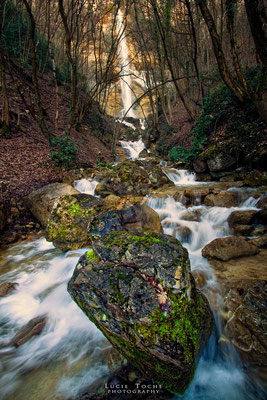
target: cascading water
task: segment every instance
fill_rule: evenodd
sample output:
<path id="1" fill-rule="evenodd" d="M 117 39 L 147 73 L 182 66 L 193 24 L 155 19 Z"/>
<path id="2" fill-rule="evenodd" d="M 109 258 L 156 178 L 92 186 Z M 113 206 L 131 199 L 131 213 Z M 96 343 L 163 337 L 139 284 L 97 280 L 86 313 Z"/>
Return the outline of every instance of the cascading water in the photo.
<path id="1" fill-rule="evenodd" d="M 189 253 L 190 261 L 192 270 L 196 269 L 204 271 L 207 278 L 205 289 L 205 293 L 209 298 L 209 291 L 214 294 L 216 289 L 217 303 L 221 301 L 217 282 L 212 269 L 206 259 L 202 257 L 201 252 L 202 248 L 213 239 L 230 235 L 227 219 L 232 212 L 236 210 L 241 210 L 256 209 L 255 206 L 257 199 L 251 197 L 238 207 L 226 208 L 219 207 L 193 206 L 188 209 L 181 203 L 176 201 L 170 197 L 165 198 L 149 198 L 146 204 L 155 210 L 160 215 L 164 233 L 174 236 L 180 240 Z M 245 374 L 240 367 L 240 361 L 233 348 L 229 347 L 229 358 L 223 357 L 216 344 L 220 335 L 220 320 L 217 314 L 215 316 L 216 328 L 199 362 L 195 375 L 191 384 L 183 397 L 175 396 L 175 399 L 194 400 L 251 400 L 265 398 L 260 388 L 253 387 Z M 184 229 L 180 230 L 179 227 L 186 228 L 186 235 L 183 234 Z M 188 220 L 188 213 L 192 214 L 191 215 L 190 220 Z"/>
<path id="2" fill-rule="evenodd" d="M 97 185 L 99 182 L 98 180 L 91 178 L 82 178 L 82 179 L 74 181 L 73 185 L 75 189 L 82 193 L 88 194 L 94 196 L 95 194 L 95 189 Z"/>
<path id="3" fill-rule="evenodd" d="M 198 185 L 201 183 L 196 181 L 196 177 L 195 174 L 187 170 L 180 170 L 173 168 L 168 168 L 164 166 L 162 170 L 163 170 L 164 174 L 176 185 Z"/>
<path id="4" fill-rule="evenodd" d="M 125 27 L 123 14 L 121 10 L 118 10 L 117 18 L 116 22 L 117 32 L 119 38 L 118 47 L 118 55 L 120 67 L 121 68 L 120 79 L 121 91 L 123 107 L 122 113 L 122 117 L 126 116 L 128 117 L 137 118 L 137 117 L 132 107 L 131 107 L 133 103 L 132 82 L 130 67 L 129 55 L 129 51 L 127 43 L 127 39 L 125 33 Z"/>
<path id="5" fill-rule="evenodd" d="M 108 346 L 102 334 L 87 318 L 71 299 L 67 291 L 67 283 L 72 275 L 74 266 L 85 249 L 63 253 L 42 237 L 31 242 L 18 245 L 7 251 L 5 269 L 10 271 L 0 277 L 2 281 L 16 281 L 18 285 L 14 293 L 0 300 L 0 324 L 1 330 L 0 353 L 0 371 L 2 375 L 0 379 L 0 398 L 31 400 L 63 399 L 76 395 L 93 381 L 107 374 L 109 368 L 100 361 L 99 353 Z M 11 348 L 8 344 L 21 327 L 33 318 L 44 314 L 47 318 L 46 325 L 41 335 L 35 337 L 17 349 Z M 46 376 L 44 382 L 42 376 Z"/>
<path id="6" fill-rule="evenodd" d="M 121 140 L 119 141 L 122 147 L 123 148 L 125 149 L 130 159 L 134 160 L 138 158 L 140 153 L 144 148 L 145 150 L 145 146 L 141 137 L 140 137 L 138 141 L 125 141 Z"/>

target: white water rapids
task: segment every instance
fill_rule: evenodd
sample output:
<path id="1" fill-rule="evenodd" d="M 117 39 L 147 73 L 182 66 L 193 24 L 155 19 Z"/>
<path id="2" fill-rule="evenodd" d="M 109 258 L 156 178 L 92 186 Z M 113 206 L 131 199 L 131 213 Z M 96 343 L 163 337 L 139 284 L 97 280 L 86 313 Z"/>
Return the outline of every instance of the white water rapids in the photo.
<path id="1" fill-rule="evenodd" d="M 105 355 L 109 345 L 99 330 L 88 319 L 70 297 L 67 291 L 67 283 L 79 258 L 86 249 L 63 253 L 42 237 L 13 246 L 5 251 L 0 262 L 1 269 L 0 282 L 18 282 L 17 289 L 8 296 L 0 299 L 0 398 L 8 400 L 64 400 L 76 396 L 85 390 L 93 383 L 104 378 L 109 372 Z M 207 207 L 203 205 L 188 208 L 170 197 L 158 199 L 148 198 L 147 204 L 159 214 L 165 233 L 176 236 L 189 251 L 192 270 L 197 269 L 204 271 L 207 276 L 206 290 L 216 290 L 220 301 L 218 285 L 212 269 L 207 260 L 201 256 L 201 249 L 213 239 L 230 235 L 227 219 L 233 210 L 255 209 L 256 201 L 252 196 L 237 208 Z M 216 325 L 214 332 L 199 362 L 193 381 L 183 397 L 174 395 L 174 399 L 195 400 L 258 400 L 264 398 L 259 388 L 252 385 L 240 366 L 238 358 L 230 347 L 229 358 L 222 356 L 217 344 L 220 333 L 219 318 L 215 315 Z M 21 327 L 33 318 L 44 314 L 49 319 L 41 335 L 35 336 L 28 342 L 18 348 L 8 347 L 8 344 Z M 96 181 L 83 179 L 75 183 L 75 188 L 84 193 L 94 194 Z M 194 182 L 190 175 L 183 173 L 182 177 Z M 179 227 L 187 227 L 187 234 L 185 237 Z M 196 217 L 189 221 L 186 216 L 189 212 Z"/>

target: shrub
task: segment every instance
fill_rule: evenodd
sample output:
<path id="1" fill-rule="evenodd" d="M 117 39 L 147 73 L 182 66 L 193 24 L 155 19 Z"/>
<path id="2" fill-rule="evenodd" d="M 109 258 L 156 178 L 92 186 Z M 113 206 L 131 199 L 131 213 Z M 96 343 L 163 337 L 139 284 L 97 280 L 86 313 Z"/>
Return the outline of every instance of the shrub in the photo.
<path id="1" fill-rule="evenodd" d="M 50 139 L 50 145 L 52 148 L 50 154 L 50 158 L 57 164 L 61 166 L 66 168 L 70 168 L 73 165 L 77 158 L 77 153 L 78 149 L 73 140 L 66 136 L 64 137 L 58 136 Z"/>
<path id="2" fill-rule="evenodd" d="M 190 134 L 193 138 L 191 147 L 187 148 L 180 146 L 173 147 L 169 154 L 172 161 L 180 160 L 185 162 L 189 162 L 195 159 L 202 153 L 210 138 L 212 132 L 223 126 L 225 131 L 224 136 L 224 140 L 228 139 L 231 141 L 225 147 L 227 152 L 231 151 L 238 152 L 237 156 L 242 156 L 249 151 L 249 147 L 253 146 L 253 139 L 257 136 L 259 131 L 262 130 L 258 117 L 254 107 L 253 102 L 249 101 L 245 104 L 240 104 L 225 85 L 221 85 L 217 90 L 210 94 L 204 99 L 203 110 L 202 114 L 197 118 L 195 127 L 191 130 Z M 255 91 L 258 82 L 260 70 L 258 67 L 247 69 L 246 74 L 247 80 L 251 88 Z M 216 142 L 217 148 L 222 143 Z"/>

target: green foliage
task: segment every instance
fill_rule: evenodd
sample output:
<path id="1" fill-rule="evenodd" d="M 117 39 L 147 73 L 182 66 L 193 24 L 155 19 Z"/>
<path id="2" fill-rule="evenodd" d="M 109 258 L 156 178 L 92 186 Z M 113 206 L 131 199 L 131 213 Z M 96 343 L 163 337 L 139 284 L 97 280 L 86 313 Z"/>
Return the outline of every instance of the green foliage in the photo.
<path id="1" fill-rule="evenodd" d="M 172 161 L 180 160 L 184 162 L 190 162 L 197 158 L 203 151 L 210 140 L 211 133 L 217 131 L 220 127 L 224 126 L 224 136 L 223 140 L 229 139 L 229 143 L 224 147 L 223 151 L 239 153 L 248 151 L 250 146 L 255 147 L 253 144 L 253 139 L 261 129 L 259 120 L 253 102 L 249 101 L 245 104 L 239 104 L 230 91 L 224 84 L 204 99 L 203 111 L 201 115 L 197 118 L 195 127 L 191 130 L 190 134 L 193 138 L 191 147 L 187 148 L 180 146 L 173 147 L 169 154 Z M 256 90 L 259 78 L 260 70 L 258 66 L 247 70 L 246 75 L 247 81 L 252 90 Z M 216 150 L 218 150 L 221 142 L 216 142 Z M 229 146 L 230 138 L 232 145 Z"/>
<path id="2" fill-rule="evenodd" d="M 76 161 L 78 149 L 73 140 L 66 136 L 64 137 L 58 136 L 50 139 L 51 150 L 50 154 L 50 158 L 57 164 L 66 168 L 70 168 L 74 163 Z"/>

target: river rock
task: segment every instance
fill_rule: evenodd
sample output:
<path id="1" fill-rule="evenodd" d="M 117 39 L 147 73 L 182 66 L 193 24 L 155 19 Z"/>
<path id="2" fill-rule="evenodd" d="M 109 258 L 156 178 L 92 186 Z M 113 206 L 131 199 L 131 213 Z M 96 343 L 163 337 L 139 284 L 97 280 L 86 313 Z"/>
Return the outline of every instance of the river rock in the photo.
<path id="1" fill-rule="evenodd" d="M 267 248 L 267 234 L 262 235 L 264 236 L 259 237 L 249 240 L 249 244 L 250 243 L 258 247 L 259 248 Z"/>
<path id="2" fill-rule="evenodd" d="M 5 282 L 1 284 L 0 285 L 0 298 L 3 297 L 4 297 L 12 292 L 17 288 L 15 287 L 19 284 L 16 282 Z"/>
<path id="3" fill-rule="evenodd" d="M 224 154 L 217 154 L 217 155 L 213 157 L 208 160 L 207 161 L 208 166 L 210 171 L 213 172 L 220 172 L 225 170 L 229 168 L 234 166 L 236 162 L 236 158 L 230 155 Z"/>
<path id="4" fill-rule="evenodd" d="M 249 225 L 253 224 L 255 219 L 255 215 L 257 214 L 257 211 L 253 210 L 248 210 L 250 211 L 233 211 L 228 218 L 228 221 L 227 219 L 230 228 L 234 229 L 239 225 Z M 253 229 L 252 227 L 251 231 Z"/>
<path id="5" fill-rule="evenodd" d="M 217 194 L 210 194 L 205 197 L 204 203 L 206 206 L 227 207 L 227 208 L 234 207 L 238 206 L 240 201 L 239 197 L 237 192 L 233 191 L 221 191 L 221 192 L 216 195 Z"/>
<path id="6" fill-rule="evenodd" d="M 47 321 L 47 317 L 45 316 L 39 316 L 32 319 L 23 327 L 22 327 L 9 344 L 11 346 L 19 347 L 31 339 L 33 336 L 40 335 L 44 329 L 46 325 Z"/>
<path id="7" fill-rule="evenodd" d="M 182 220 L 189 221 L 199 222 L 200 220 L 201 214 L 201 210 L 196 210 L 192 211 L 188 211 L 183 213 L 180 217 Z"/>
<path id="8" fill-rule="evenodd" d="M 116 349 L 148 378 L 156 381 L 174 392 L 183 393 L 193 377 L 196 362 L 211 333 L 212 325 L 212 316 L 206 299 L 197 291 L 191 274 L 187 250 L 175 239 L 167 235 L 123 232 L 113 232 L 99 241 L 93 242 L 93 251 L 88 252 L 80 258 L 68 286 L 68 291 L 79 306 L 104 334 Z"/>
<path id="9" fill-rule="evenodd" d="M 202 173 L 206 171 L 207 169 L 207 165 L 205 161 L 199 160 L 197 160 L 193 162 L 193 166 L 194 170 L 198 173 Z"/>
<path id="10" fill-rule="evenodd" d="M 152 190 L 156 189 L 168 183 L 171 184 L 168 179 L 164 174 L 160 166 L 146 167 L 142 166 L 141 162 L 128 161 L 119 164 L 111 171 L 109 175 L 105 178 L 97 185 L 95 193 L 104 197 L 110 194 L 114 194 L 118 196 L 130 195 L 143 196 L 147 194 Z"/>
<path id="11" fill-rule="evenodd" d="M 76 194 L 80 193 L 70 185 L 63 183 L 52 183 L 41 188 L 31 193 L 26 199 L 26 204 L 32 213 L 44 227 L 46 227 L 51 213 L 56 200 L 63 196 Z"/>
<path id="12" fill-rule="evenodd" d="M 246 256 L 254 255 L 258 253 L 259 249 L 255 246 L 244 239 L 240 237 L 230 236 L 231 237 L 219 238 L 215 239 L 208 244 L 202 249 L 202 253 L 203 257 L 210 259 L 214 258 L 217 259 L 226 261 L 231 259 Z"/>
<path id="13" fill-rule="evenodd" d="M 135 230 L 140 231 L 161 232 L 162 228 L 158 214 L 146 205 L 136 205 L 127 209 L 117 210 L 107 210 L 108 204 L 101 199 L 88 195 L 79 193 L 78 195 L 66 196 L 59 199 L 54 208 L 49 219 L 47 227 L 47 240 L 53 242 L 55 246 L 65 250 L 81 248 L 90 245 L 92 240 L 92 236 L 101 237 L 112 231 L 131 231 Z"/>
<path id="14" fill-rule="evenodd" d="M 184 243 L 189 243 L 192 236 L 192 232 L 190 228 L 186 226 L 178 226 L 173 232 L 173 237 L 175 237 Z"/>
<path id="15" fill-rule="evenodd" d="M 221 341 L 225 338 L 231 342 L 237 350 L 243 361 L 247 363 L 250 367 L 267 367 L 267 337 L 266 339 L 267 323 L 266 312 L 267 280 L 236 279 L 231 281 L 231 287 L 228 288 L 224 297 L 224 315 L 226 319 L 226 323 Z"/>

